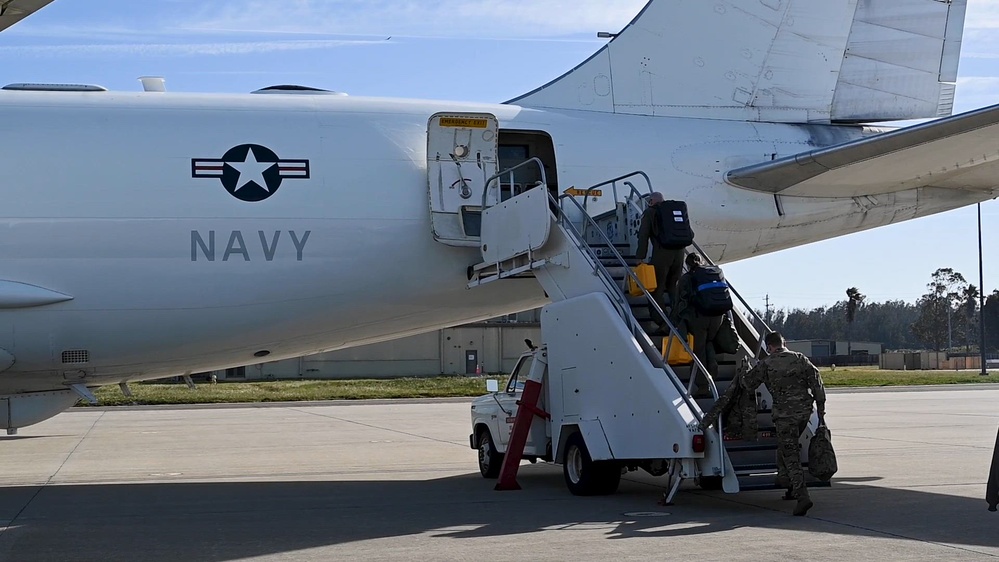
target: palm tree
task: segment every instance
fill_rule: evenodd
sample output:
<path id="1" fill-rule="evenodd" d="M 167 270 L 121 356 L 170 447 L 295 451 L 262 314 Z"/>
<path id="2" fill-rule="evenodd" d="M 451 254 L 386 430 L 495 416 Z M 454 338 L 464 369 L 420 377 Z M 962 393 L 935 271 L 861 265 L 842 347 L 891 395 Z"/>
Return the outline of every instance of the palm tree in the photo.
<path id="1" fill-rule="evenodd" d="M 965 334 L 966 353 L 970 353 L 970 345 L 971 329 L 975 314 L 978 308 L 979 294 L 978 288 L 974 285 L 969 284 L 964 290 L 961 295 L 962 303 L 965 319 Z"/>
<path id="2" fill-rule="evenodd" d="M 846 294 L 848 298 L 846 312 L 848 327 L 847 333 L 848 347 L 848 355 L 852 355 L 852 326 L 858 309 L 867 296 L 860 293 L 856 287 L 851 287 L 846 290 Z"/>

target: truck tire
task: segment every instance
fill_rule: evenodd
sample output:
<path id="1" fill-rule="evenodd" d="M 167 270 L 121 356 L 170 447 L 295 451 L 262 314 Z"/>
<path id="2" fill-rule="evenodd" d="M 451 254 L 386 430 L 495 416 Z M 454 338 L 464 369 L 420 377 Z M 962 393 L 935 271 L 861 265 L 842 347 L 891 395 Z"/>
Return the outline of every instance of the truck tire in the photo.
<path id="1" fill-rule="evenodd" d="M 616 492 L 620 482 L 621 474 L 621 467 L 615 461 L 592 461 L 581 433 L 577 432 L 567 438 L 563 467 L 563 472 L 567 487 L 572 494 L 580 496 L 607 495 Z"/>
<path id="2" fill-rule="evenodd" d="M 488 429 L 483 428 L 480 431 L 478 442 L 478 462 L 481 475 L 485 478 L 490 479 L 498 478 L 503 462 L 504 455 L 497 452 Z"/>

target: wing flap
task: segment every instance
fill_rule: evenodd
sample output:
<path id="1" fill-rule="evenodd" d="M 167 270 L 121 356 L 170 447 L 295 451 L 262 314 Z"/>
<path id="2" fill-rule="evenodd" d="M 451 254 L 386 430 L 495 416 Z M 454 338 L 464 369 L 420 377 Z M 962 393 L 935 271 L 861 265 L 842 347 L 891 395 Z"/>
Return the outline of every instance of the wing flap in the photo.
<path id="1" fill-rule="evenodd" d="M 999 185 L 999 146 L 993 141 L 999 134 L 999 104 L 990 107 L 829 147 L 806 152 L 772 161 L 731 170 L 726 175 L 726 180 L 734 185 L 762 192 L 805 197 L 852 197 L 869 196 L 923 187 L 937 187 L 981 191 L 994 191 Z"/>
<path id="2" fill-rule="evenodd" d="M 0 0 L 0 32 L 15 24 L 52 2 L 52 0 L 8 0 L 4 1 Z"/>

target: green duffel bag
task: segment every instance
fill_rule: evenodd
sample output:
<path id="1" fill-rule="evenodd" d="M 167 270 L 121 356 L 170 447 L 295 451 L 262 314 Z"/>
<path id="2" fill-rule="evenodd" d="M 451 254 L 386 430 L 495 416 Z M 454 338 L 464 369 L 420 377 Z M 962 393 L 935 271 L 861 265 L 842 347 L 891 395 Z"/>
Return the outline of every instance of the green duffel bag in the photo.
<path id="1" fill-rule="evenodd" d="M 713 342 L 716 353 L 733 354 L 738 353 L 739 345 L 739 336 L 734 325 L 732 318 L 732 311 L 724 315 L 723 321 Z"/>
<path id="2" fill-rule="evenodd" d="M 815 434 L 812 438 L 808 448 L 808 470 L 810 474 L 821 481 L 829 481 L 838 469 L 836 457 L 831 441 L 831 433 L 826 425 L 820 425 L 816 430 Z"/>

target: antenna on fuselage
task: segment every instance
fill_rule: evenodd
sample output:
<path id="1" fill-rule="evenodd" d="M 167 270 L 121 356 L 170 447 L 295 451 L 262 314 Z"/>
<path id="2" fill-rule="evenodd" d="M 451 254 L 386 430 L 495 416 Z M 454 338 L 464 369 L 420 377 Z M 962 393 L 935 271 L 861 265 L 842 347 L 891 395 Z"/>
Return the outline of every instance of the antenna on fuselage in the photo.
<path id="1" fill-rule="evenodd" d="M 165 80 L 163 77 L 149 76 L 144 76 L 138 78 L 142 84 L 144 91 L 149 92 L 165 92 Z"/>

